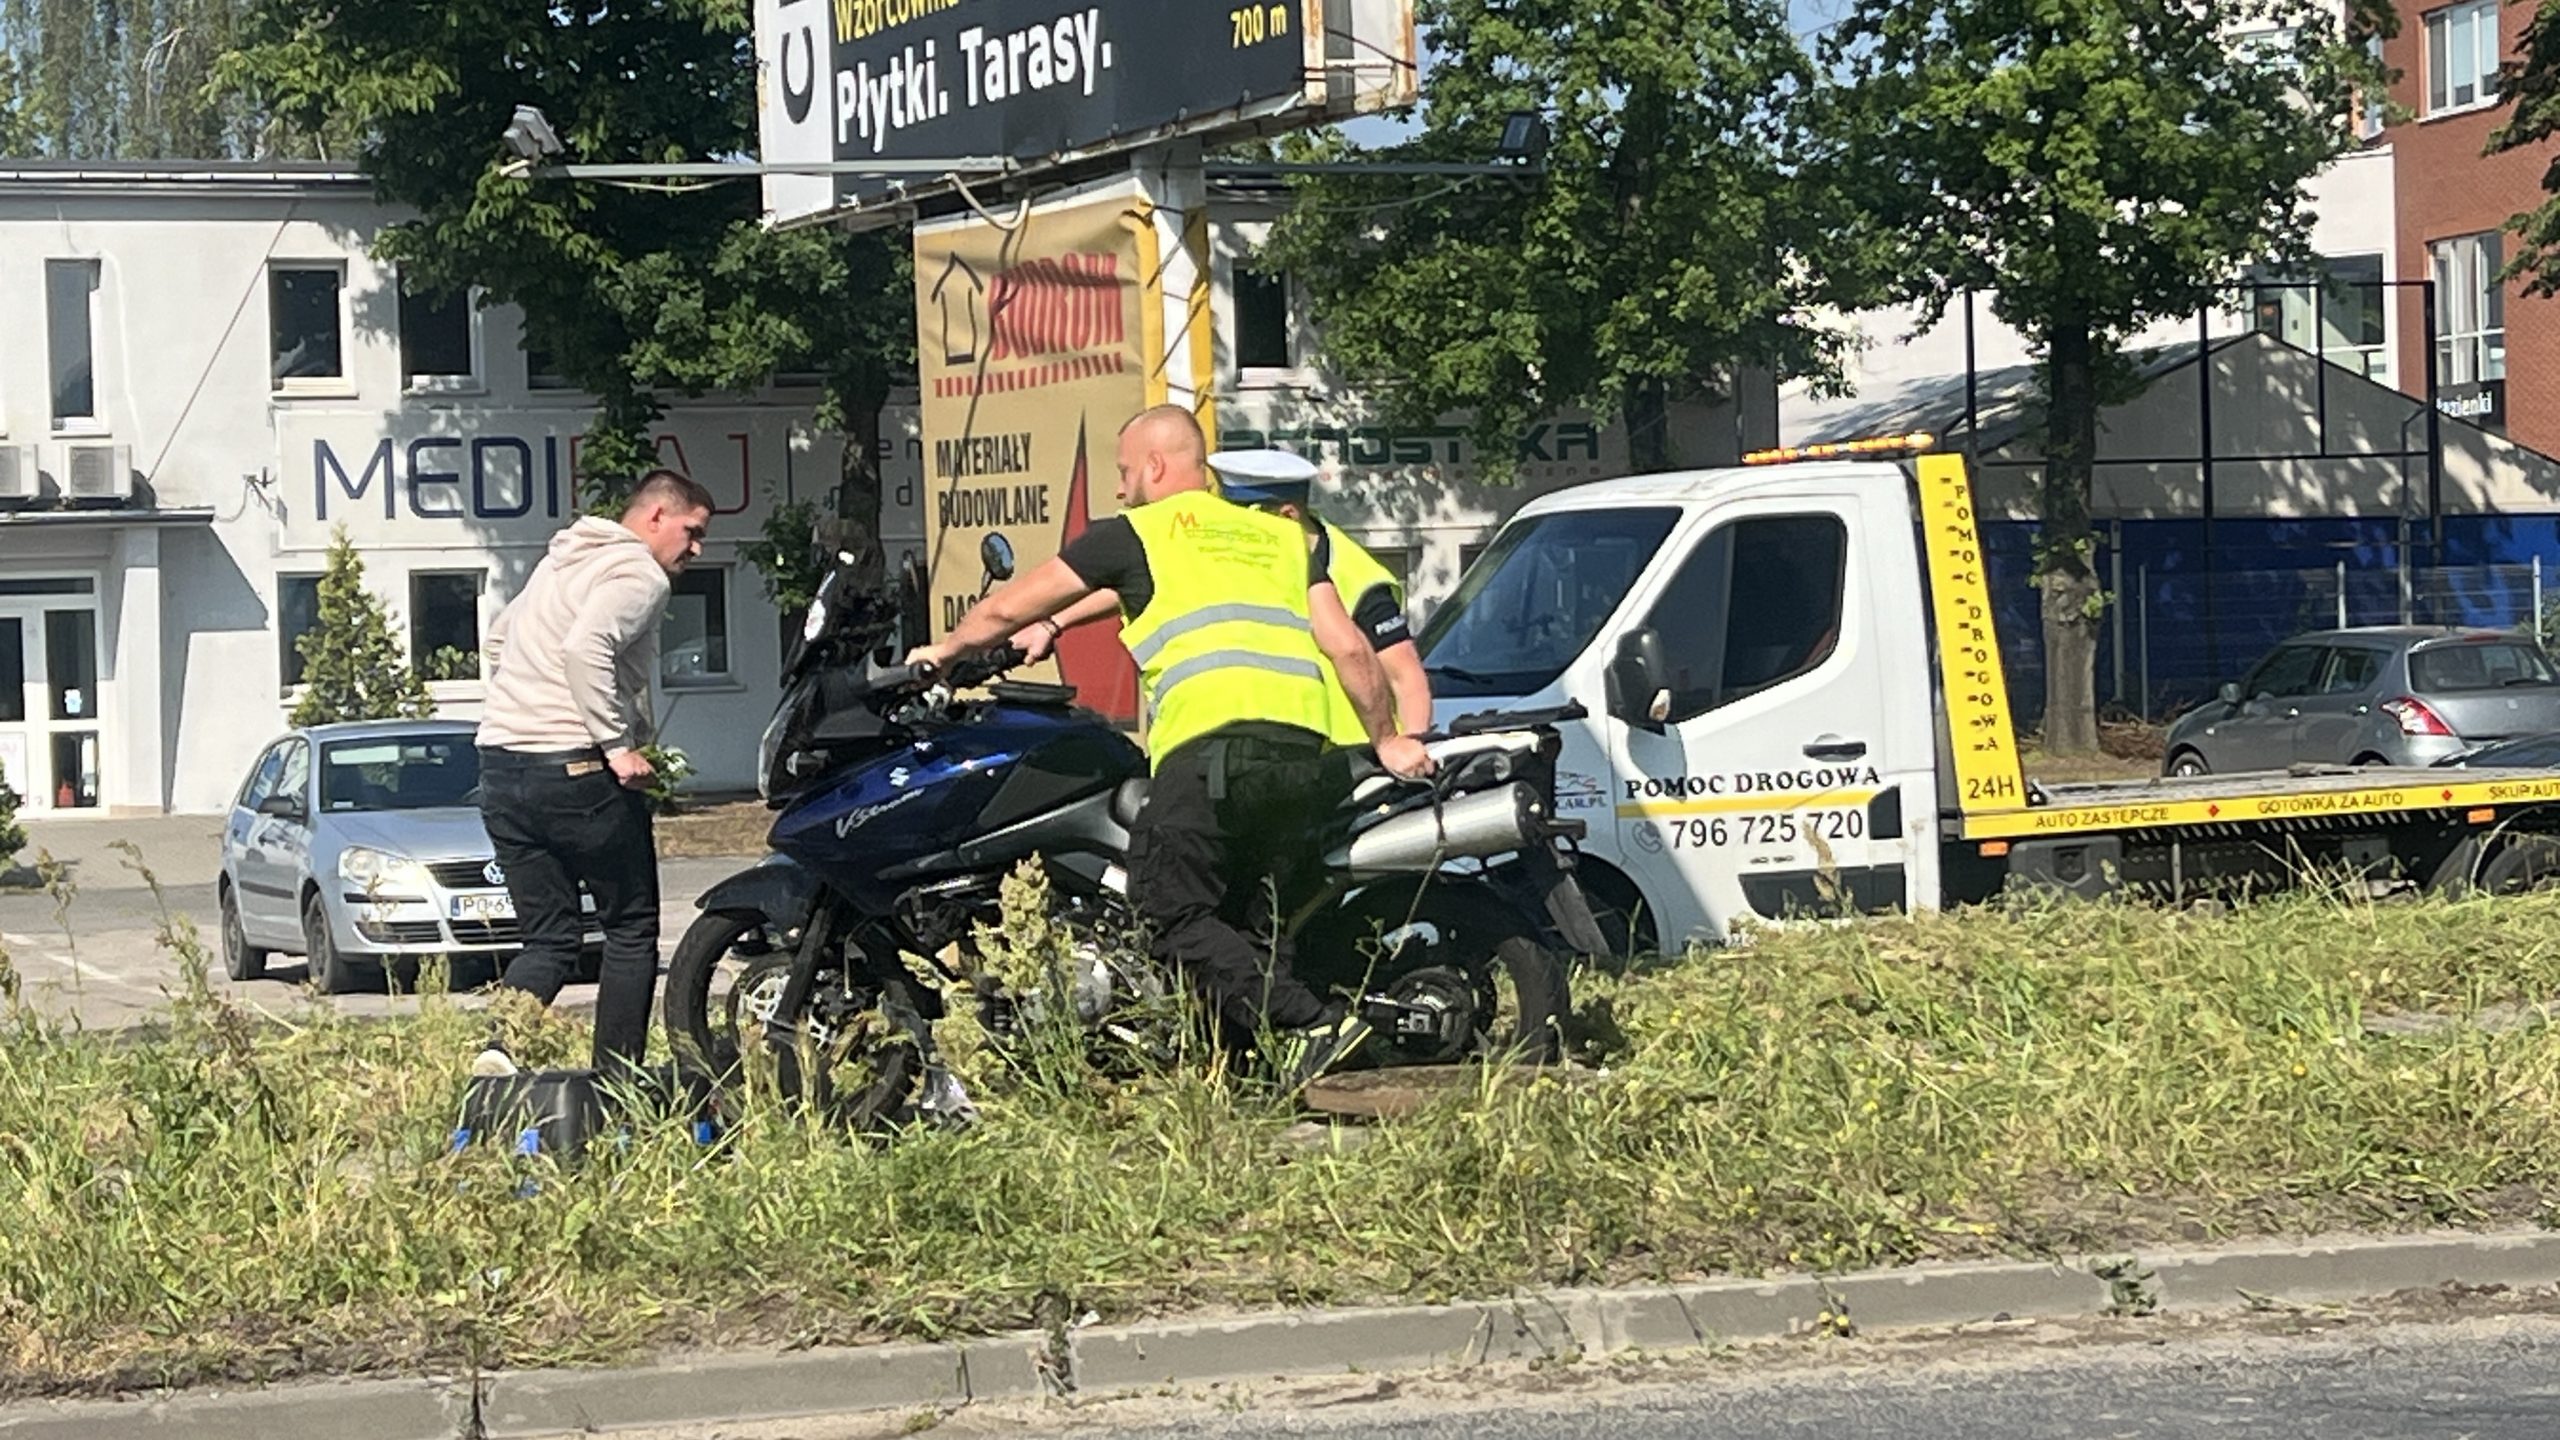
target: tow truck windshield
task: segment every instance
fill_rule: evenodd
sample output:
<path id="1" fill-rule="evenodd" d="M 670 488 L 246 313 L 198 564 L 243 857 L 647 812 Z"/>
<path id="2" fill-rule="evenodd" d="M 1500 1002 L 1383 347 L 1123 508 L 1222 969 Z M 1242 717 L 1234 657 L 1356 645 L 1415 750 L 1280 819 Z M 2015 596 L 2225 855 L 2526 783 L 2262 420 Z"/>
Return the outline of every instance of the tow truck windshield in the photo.
<path id="1" fill-rule="evenodd" d="M 1681 514 L 1674 506 L 1557 511 L 1521 520 L 1506 528 L 1426 625 L 1418 643 L 1435 694 L 1451 697 L 1529 696 L 1547 687 L 1591 642 L 1653 558 Z"/>

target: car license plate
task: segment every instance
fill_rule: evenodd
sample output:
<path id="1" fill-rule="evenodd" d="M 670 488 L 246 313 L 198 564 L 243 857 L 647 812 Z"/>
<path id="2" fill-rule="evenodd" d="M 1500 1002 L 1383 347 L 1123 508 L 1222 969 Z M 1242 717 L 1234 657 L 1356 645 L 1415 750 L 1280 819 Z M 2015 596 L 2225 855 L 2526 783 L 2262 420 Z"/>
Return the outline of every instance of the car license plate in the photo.
<path id="1" fill-rule="evenodd" d="M 466 920 L 490 921 L 515 919 L 512 897 L 508 892 L 492 892 L 457 895 L 450 898 L 449 918 L 457 921 Z"/>

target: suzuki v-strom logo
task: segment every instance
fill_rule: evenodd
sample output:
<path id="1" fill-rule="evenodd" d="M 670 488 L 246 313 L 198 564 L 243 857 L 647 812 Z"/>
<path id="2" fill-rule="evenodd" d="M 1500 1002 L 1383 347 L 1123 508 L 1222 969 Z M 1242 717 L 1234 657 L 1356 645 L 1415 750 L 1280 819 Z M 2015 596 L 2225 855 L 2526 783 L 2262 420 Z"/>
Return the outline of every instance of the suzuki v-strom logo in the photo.
<path id="1" fill-rule="evenodd" d="M 834 832 L 840 840 L 845 837 L 854 829 L 923 795 L 924 791 L 908 790 L 888 800 L 858 808 L 838 818 L 834 825 Z"/>
<path id="2" fill-rule="evenodd" d="M 892 769 L 888 776 L 888 782 L 892 787 L 904 789 L 910 782 L 912 773 L 905 767 L 901 766 Z"/>

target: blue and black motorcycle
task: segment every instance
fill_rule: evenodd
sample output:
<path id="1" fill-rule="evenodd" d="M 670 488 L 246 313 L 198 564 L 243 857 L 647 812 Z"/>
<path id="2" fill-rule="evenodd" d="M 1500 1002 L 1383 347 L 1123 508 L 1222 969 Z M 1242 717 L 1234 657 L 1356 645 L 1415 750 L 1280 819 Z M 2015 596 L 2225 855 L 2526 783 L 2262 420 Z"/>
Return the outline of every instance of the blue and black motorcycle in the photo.
<path id="1" fill-rule="evenodd" d="M 1125 893 L 1128 828 L 1145 799 L 1147 764 L 1140 747 L 1062 686 L 1004 680 L 1019 651 L 956 664 L 938 676 L 886 662 L 902 631 L 897 591 L 855 589 L 842 555 L 809 608 L 759 755 L 760 790 L 776 814 L 765 859 L 708 890 L 669 967 L 664 1012 L 676 1056 L 718 1081 L 733 1080 L 745 1054 L 770 1051 L 784 1089 L 821 1101 L 858 1127 L 967 1117 L 968 1096 L 940 1064 L 932 1036 L 949 988 L 966 982 L 999 1038 L 1041 998 L 1006 994 L 981 962 L 978 927 L 998 924 L 1000 885 L 1026 859 L 1045 872 L 1053 925 L 1072 938 L 1062 993 L 1093 1040 L 1175 993 L 1180 981 L 1147 956 Z M 1555 815 L 1556 724 L 1570 712 L 1472 716 L 1430 742 L 1440 767 L 1434 780 L 1402 781 L 1364 756 L 1354 788 L 1306 842 L 1314 878 L 1280 899 L 1300 978 L 1361 1008 L 1376 1032 L 1358 1064 L 1441 1064 L 1495 1054 L 1545 1062 L 1560 1056 L 1571 955 L 1600 953 L 1606 945 L 1573 874 L 1573 845 L 1585 827 Z M 991 583 L 1010 574 L 1010 554 L 995 540 L 986 558 Z"/>

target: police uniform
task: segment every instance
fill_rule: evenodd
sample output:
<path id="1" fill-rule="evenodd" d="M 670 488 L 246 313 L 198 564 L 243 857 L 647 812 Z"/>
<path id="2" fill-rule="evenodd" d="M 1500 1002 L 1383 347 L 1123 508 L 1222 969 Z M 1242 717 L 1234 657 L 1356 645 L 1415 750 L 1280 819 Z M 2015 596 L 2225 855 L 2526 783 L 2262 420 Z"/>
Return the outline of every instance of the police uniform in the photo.
<path id="1" fill-rule="evenodd" d="M 1089 589 L 1112 589 L 1120 597 L 1124 641 L 1139 669 L 1153 782 L 1130 839 L 1131 894 L 1159 957 L 1184 970 L 1213 997 L 1223 1018 L 1249 1035 L 1262 1024 L 1296 1030 L 1325 1020 L 1325 1002 L 1290 975 L 1286 947 L 1274 944 L 1269 878 L 1289 895 L 1318 843 L 1309 831 L 1328 798 L 1349 792 L 1348 763 L 1325 742 L 1330 723 L 1329 670 L 1311 627 L 1308 590 L 1326 577 L 1325 555 L 1310 553 L 1300 527 L 1202 491 L 1186 491 L 1097 522 L 1060 551 L 1060 558 Z"/>

